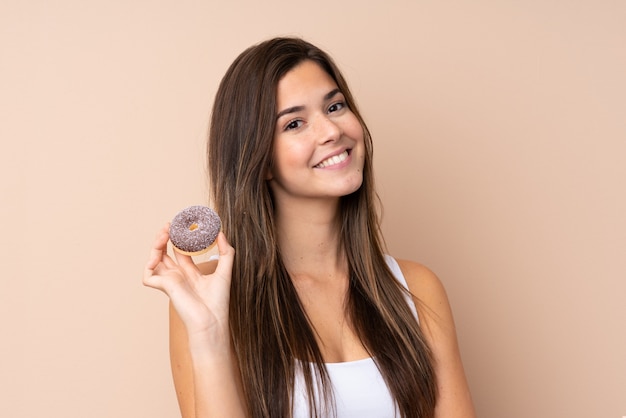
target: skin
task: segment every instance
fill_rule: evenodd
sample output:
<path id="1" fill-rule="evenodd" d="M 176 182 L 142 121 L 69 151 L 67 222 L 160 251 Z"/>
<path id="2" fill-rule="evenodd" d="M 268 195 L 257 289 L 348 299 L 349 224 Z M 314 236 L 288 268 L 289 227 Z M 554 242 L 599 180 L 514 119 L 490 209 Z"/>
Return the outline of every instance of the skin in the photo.
<path id="1" fill-rule="evenodd" d="M 314 201 L 329 201 L 325 205 L 332 209 L 336 206 L 339 197 L 356 191 L 362 183 L 362 175 L 364 160 L 363 130 L 356 117 L 345 104 L 345 99 L 332 78 L 315 63 L 306 61 L 287 73 L 278 84 L 277 91 L 278 118 L 276 123 L 274 141 L 274 164 L 268 174 L 269 184 L 280 207 L 288 207 L 308 205 Z M 338 164 L 328 161 L 329 157 L 342 157 L 348 152 L 347 158 Z"/>
<path id="2" fill-rule="evenodd" d="M 229 293 L 234 250 L 228 243 L 223 233 L 219 234 L 217 240 L 220 262 L 209 270 L 195 265 L 190 257 L 174 252 L 174 259 L 167 254 L 167 243 L 169 239 L 168 224 L 158 234 L 145 269 L 143 280 L 144 285 L 163 291 L 170 299 L 171 312 L 175 314 L 171 330 L 172 343 L 173 375 L 183 417 L 247 417 L 239 377 L 239 373 L 230 342 L 228 318 Z M 179 369 L 175 365 L 175 358 L 179 359 Z"/>
<path id="3" fill-rule="evenodd" d="M 277 118 L 274 141 L 274 165 L 269 169 L 266 177 L 275 197 L 275 218 L 282 255 L 307 314 L 318 333 L 318 342 L 325 362 L 344 362 L 362 359 L 369 356 L 345 314 L 344 306 L 348 284 L 347 262 L 340 248 L 338 225 L 339 198 L 361 187 L 364 157 L 363 130 L 355 116 L 343 103 L 343 97 L 332 79 L 316 64 L 306 61 L 284 75 L 277 88 Z M 170 347 L 173 377 L 183 418 L 245 416 L 237 367 L 228 338 L 228 294 L 234 251 L 222 234 L 218 237 L 219 261 L 195 266 L 191 258 L 177 254 L 173 260 L 166 255 L 167 228 L 163 228 L 155 243 L 144 277 L 145 284 L 163 291 L 170 297 Z M 451 309 L 443 286 L 432 272 L 418 263 L 399 260 L 400 267 L 415 298 L 422 328 L 433 352 L 440 393 L 435 418 L 474 418 L 475 414 L 461 361 Z M 341 163 L 326 166 L 319 164 L 333 156 L 340 156 Z"/>

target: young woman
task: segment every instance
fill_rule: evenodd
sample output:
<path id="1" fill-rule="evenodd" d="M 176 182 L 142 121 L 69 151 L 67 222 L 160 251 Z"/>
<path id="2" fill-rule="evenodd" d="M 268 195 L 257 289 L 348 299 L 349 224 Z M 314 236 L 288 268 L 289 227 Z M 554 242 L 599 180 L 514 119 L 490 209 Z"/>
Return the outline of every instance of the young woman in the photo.
<path id="1" fill-rule="evenodd" d="M 175 259 L 167 256 L 167 226 L 159 233 L 145 271 L 144 284 L 164 291 L 171 300 L 171 358 L 174 382 L 183 417 L 377 417 L 405 417 L 467 418 L 475 416 L 459 353 L 451 311 L 443 287 L 433 273 L 420 264 L 395 259 L 383 253 L 372 167 L 372 140 L 343 76 L 327 54 L 301 39 L 276 38 L 249 48 L 234 61 L 220 84 L 213 109 L 208 149 L 212 201 L 223 222 L 223 231 L 218 238 L 219 260 L 196 266 L 189 257 L 175 253 Z"/>

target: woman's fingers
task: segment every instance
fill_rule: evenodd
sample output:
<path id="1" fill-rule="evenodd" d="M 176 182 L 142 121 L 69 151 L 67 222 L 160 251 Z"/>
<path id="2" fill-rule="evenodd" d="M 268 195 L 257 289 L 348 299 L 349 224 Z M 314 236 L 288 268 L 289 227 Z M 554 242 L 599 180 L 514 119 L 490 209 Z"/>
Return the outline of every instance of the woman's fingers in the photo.
<path id="1" fill-rule="evenodd" d="M 196 277 L 200 275 L 199 269 L 198 269 L 191 256 L 183 254 L 175 250 L 174 251 L 174 255 L 177 263 L 183 270 L 188 277 Z"/>
<path id="2" fill-rule="evenodd" d="M 167 257 L 167 243 L 169 239 L 169 225 L 165 225 L 158 233 L 151 249 L 149 259 L 145 267 L 143 281 L 147 286 L 146 280 L 153 276 L 160 263 L 164 262 L 164 257 Z"/>
<path id="3" fill-rule="evenodd" d="M 230 282 L 234 260 L 235 250 L 229 243 L 226 238 L 223 232 L 219 232 L 217 239 L 217 243 L 219 254 L 219 260 L 214 274 L 221 277 L 226 279 Z"/>
<path id="4" fill-rule="evenodd" d="M 234 256 L 234 249 L 228 242 L 224 234 L 220 233 L 217 238 L 218 249 L 220 257 L 216 269 L 213 274 L 203 275 L 193 261 L 192 257 L 175 251 L 175 255 L 171 257 L 167 254 L 167 250 L 169 237 L 168 228 L 164 227 L 157 236 L 150 254 L 150 259 L 146 266 L 143 279 L 144 285 L 157 289 L 165 293 L 168 297 L 189 331 L 204 331 L 218 324 L 226 324 L 228 320 L 228 309 L 230 285 Z"/>
<path id="5" fill-rule="evenodd" d="M 170 257 L 167 253 L 167 243 L 169 239 L 168 227 L 166 226 L 158 234 L 153 246 L 149 260 L 144 271 L 143 285 L 161 290 L 172 298 L 174 293 L 180 295 L 179 290 L 186 289 L 183 293 L 190 292 L 207 302 L 211 299 L 215 301 L 223 297 L 223 292 L 227 295 L 230 284 L 235 251 L 221 231 L 217 238 L 217 244 L 220 257 L 212 279 L 203 275 L 193 261 L 192 257 L 175 251 L 174 257 Z M 219 278 L 218 282 L 213 281 Z"/>
<path id="6" fill-rule="evenodd" d="M 165 287 L 169 281 L 163 279 L 166 275 L 179 280 L 183 274 L 179 274 L 181 269 L 179 265 L 167 253 L 167 244 L 169 240 L 169 222 L 158 232 L 152 248 L 150 252 L 149 260 L 146 265 L 143 278 L 143 284 L 167 292 Z"/>

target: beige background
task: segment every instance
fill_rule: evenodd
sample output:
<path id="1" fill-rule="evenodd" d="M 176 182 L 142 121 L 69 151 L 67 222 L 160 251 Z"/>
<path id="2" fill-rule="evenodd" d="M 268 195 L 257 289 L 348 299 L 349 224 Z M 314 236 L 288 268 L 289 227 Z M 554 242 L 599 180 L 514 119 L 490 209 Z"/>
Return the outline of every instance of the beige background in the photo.
<path id="1" fill-rule="evenodd" d="M 271 2 L 104 0 L 0 1 L 1 222 L 2 228 L 0 307 L 0 417 L 174 417 L 178 414 L 168 366 L 166 297 L 139 284 L 142 270 L 155 231 L 185 205 L 205 203 L 204 138 L 216 84 L 234 57 L 248 45 L 277 34 L 299 34 L 327 49 L 345 71 L 374 135 L 378 185 L 385 204 L 384 228 L 391 254 L 427 263 L 444 281 L 454 308 L 463 355 L 479 415 L 484 418 L 521 417 L 618 418 L 626 415 L 626 53 L 626 2 L 618 0 L 528 1 L 386 1 L 365 6 L 363 1 Z"/>

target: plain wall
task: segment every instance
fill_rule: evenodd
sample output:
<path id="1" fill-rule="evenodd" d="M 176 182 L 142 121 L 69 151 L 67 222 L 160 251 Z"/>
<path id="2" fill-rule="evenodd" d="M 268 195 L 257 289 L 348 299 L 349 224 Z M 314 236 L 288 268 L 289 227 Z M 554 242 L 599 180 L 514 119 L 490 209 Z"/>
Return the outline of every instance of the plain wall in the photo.
<path id="1" fill-rule="evenodd" d="M 0 306 L 0 417 L 175 417 L 178 413 L 169 370 L 166 296 L 140 285 L 142 270 L 155 232 L 183 206 L 207 202 L 203 147 L 213 95 L 227 66 L 247 46 L 275 35 L 301 35 L 329 51 L 344 70 L 374 136 L 377 183 L 385 207 L 383 224 L 390 253 L 424 263 L 436 272 L 446 285 L 456 318 L 462 353 L 478 413 L 483 418 L 621 417 L 626 415 L 626 104 L 626 3 L 622 1 L 390 1 L 374 3 L 353 0 L 328 2 L 258 1 L 0 1 L 0 179 L 2 232 Z"/>

